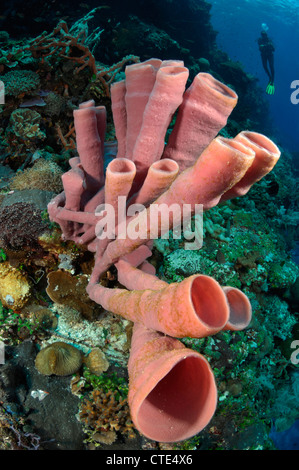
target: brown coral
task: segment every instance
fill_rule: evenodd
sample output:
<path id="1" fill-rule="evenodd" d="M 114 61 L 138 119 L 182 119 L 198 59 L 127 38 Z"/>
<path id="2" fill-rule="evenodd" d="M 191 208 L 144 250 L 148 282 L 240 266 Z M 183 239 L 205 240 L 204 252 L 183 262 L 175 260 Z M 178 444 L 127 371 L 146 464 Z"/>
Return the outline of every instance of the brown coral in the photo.
<path id="1" fill-rule="evenodd" d="M 117 436 L 117 432 L 127 435 L 130 438 L 134 438 L 135 434 L 133 430 L 133 424 L 131 420 L 127 399 L 118 396 L 118 392 L 110 390 L 106 393 L 101 389 L 92 391 L 90 397 L 84 400 L 79 416 L 81 421 L 90 429 L 94 431 L 93 435 L 94 441 L 110 444 L 116 440 Z"/>
<path id="2" fill-rule="evenodd" d="M 13 268 L 8 262 L 0 263 L 0 300 L 5 307 L 10 308 L 14 310 L 19 310 L 26 304 L 30 297 L 31 293 L 31 283 L 27 277 L 17 269 Z"/>
<path id="3" fill-rule="evenodd" d="M 60 305 L 66 305 L 78 311 L 86 318 L 93 321 L 102 309 L 96 303 L 89 299 L 86 290 L 88 281 L 87 277 L 83 275 L 79 276 L 72 276 L 69 272 L 58 270 L 57 271 L 49 273 L 48 278 L 48 285 L 46 292 L 52 301 Z"/>
<path id="4" fill-rule="evenodd" d="M 56 329 L 58 322 L 58 320 L 55 314 L 48 308 L 39 305 L 31 304 L 25 307 L 22 311 L 28 318 L 32 317 L 35 324 L 39 327 L 46 329 Z"/>
<path id="5" fill-rule="evenodd" d="M 76 348 L 69 344 L 62 342 L 57 342 L 47 346 L 38 353 L 36 357 L 35 364 L 38 371 L 44 375 L 52 375 L 65 376 L 70 375 L 78 371 L 81 366 L 82 362 L 82 355 L 80 351 Z"/>
<path id="6" fill-rule="evenodd" d="M 85 363 L 91 373 L 95 375 L 99 376 L 109 368 L 109 363 L 104 353 L 98 348 L 94 348 L 88 355 L 84 360 Z"/>
<path id="7" fill-rule="evenodd" d="M 42 221 L 41 216 L 41 212 L 39 212 L 34 204 L 18 202 L 9 206 L 6 206 L 0 209 L 0 227 L 1 225 L 0 241 L 5 248 L 16 250 L 26 247 L 35 248 L 38 246 L 38 236 L 42 234 L 45 230 L 45 226 Z"/>
<path id="8" fill-rule="evenodd" d="M 14 190 L 35 189 L 52 191 L 58 193 L 63 190 L 61 176 L 63 172 L 60 168 L 55 162 L 43 159 L 39 159 L 34 165 L 33 167 L 17 173 L 10 184 L 10 188 Z"/>

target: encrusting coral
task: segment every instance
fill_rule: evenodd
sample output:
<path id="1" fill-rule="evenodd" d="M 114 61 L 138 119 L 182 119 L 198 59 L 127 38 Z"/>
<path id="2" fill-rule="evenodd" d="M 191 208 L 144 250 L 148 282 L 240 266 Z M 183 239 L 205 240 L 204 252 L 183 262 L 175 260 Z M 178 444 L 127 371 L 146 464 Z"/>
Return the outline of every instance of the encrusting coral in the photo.
<path id="1" fill-rule="evenodd" d="M 48 206 L 50 219 L 60 224 L 64 239 L 87 245 L 88 250 L 95 253 L 95 263 L 87 289 L 90 298 L 109 310 L 135 322 L 129 364 L 129 403 L 132 419 L 136 428 L 147 437 L 162 442 L 175 442 L 193 436 L 206 426 L 214 414 L 217 400 L 217 391 L 213 373 L 206 359 L 199 353 L 183 346 L 180 341 L 169 336 L 202 338 L 225 329 L 243 329 L 249 324 L 251 317 L 251 305 L 245 294 L 235 288 L 223 287 L 210 276 L 192 275 L 181 282 L 168 285 L 155 276 L 155 268 L 147 261 L 152 253 L 152 241 L 185 222 L 201 203 L 205 212 L 223 201 L 246 194 L 254 183 L 269 173 L 279 159 L 280 151 L 272 141 L 263 135 L 246 131 L 231 139 L 216 136 L 225 124 L 238 99 L 235 92 L 206 73 L 197 74 L 190 87 L 185 90 L 189 72 L 181 61 L 163 61 L 151 59 L 143 63 L 126 66 L 126 79 L 111 86 L 112 109 L 117 140 L 116 158 L 109 163 L 105 174 L 103 165 L 106 124 L 106 111 L 103 106 L 97 107 L 93 101 L 82 103 L 74 113 L 78 156 L 70 160 L 71 169 L 62 176 L 64 190 Z M 125 288 L 110 289 L 101 285 L 100 279 L 113 263 L 116 267 L 119 281 Z M 110 227 L 104 212 L 109 206 L 115 210 L 114 229 Z M 165 135 L 173 116 L 178 108 L 175 125 L 165 146 Z M 123 221 L 119 217 L 120 195 L 124 199 L 127 212 Z M 136 215 L 129 209 L 139 202 L 144 209 Z M 160 211 L 160 219 L 153 217 L 152 211 L 157 207 Z M 185 204 L 191 209 L 187 216 L 183 210 Z M 185 386 L 176 388 L 181 382 Z"/>

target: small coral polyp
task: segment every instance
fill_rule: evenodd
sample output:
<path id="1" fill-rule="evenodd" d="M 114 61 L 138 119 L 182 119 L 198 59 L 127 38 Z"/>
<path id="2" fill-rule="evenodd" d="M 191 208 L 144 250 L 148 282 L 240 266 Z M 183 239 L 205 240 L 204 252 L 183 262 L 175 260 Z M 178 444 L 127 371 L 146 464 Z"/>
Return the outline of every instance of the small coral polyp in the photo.
<path id="1" fill-rule="evenodd" d="M 176 337 L 192 336 L 201 337 L 214 334 L 223 329 L 236 330 L 246 328 L 251 320 L 251 305 L 245 294 L 228 286 L 222 287 L 213 278 L 199 274 L 170 285 L 159 279 L 149 261 L 153 238 L 163 235 L 166 227 L 172 228 L 184 222 L 183 204 L 189 204 L 193 213 L 198 203 L 208 210 L 223 201 L 246 194 L 252 185 L 270 172 L 280 157 L 280 152 L 276 145 L 264 135 L 245 131 L 233 138 L 217 137 L 237 103 L 236 92 L 206 73 L 197 74 L 189 88 L 185 89 L 189 73 L 182 61 L 151 59 L 145 62 L 127 66 L 125 71 L 126 79 L 111 86 L 112 109 L 117 141 L 116 156 L 104 173 L 106 110 L 92 101 L 82 103 L 74 113 L 78 155 L 70 160 L 71 169 L 62 176 L 64 191 L 53 199 L 48 207 L 50 218 L 60 225 L 64 239 L 87 245 L 88 250 L 95 253 L 95 264 L 87 288 L 89 297 L 108 310 L 135 322 L 133 332 L 129 364 L 129 404 L 133 423 L 142 434 L 154 440 L 173 442 L 188 438 L 200 432 L 209 422 L 215 412 L 217 393 L 213 372 L 205 358 L 197 352 L 184 347 Z M 108 202 L 117 211 L 119 196 L 125 197 L 127 209 L 137 202 L 144 206 L 142 223 L 137 237 L 122 236 L 124 228 L 137 221 L 140 215 L 128 216 L 125 221 L 115 220 L 115 232 L 111 238 L 97 237 L 97 230 L 104 218 L 96 208 Z M 183 407 L 178 417 L 176 407 L 166 403 L 167 395 L 172 393 L 172 382 L 188 384 L 188 394 L 182 389 L 178 390 L 177 403 L 182 403 L 187 395 L 192 417 Z M 101 285 L 99 280 L 112 264 L 117 268 L 119 282 L 124 288 L 110 289 Z M 154 226 L 150 216 L 153 203 L 164 207 L 158 225 Z M 165 138 L 168 127 L 177 110 L 176 121 L 165 146 Z M 176 208 L 169 221 L 169 207 L 174 204 Z M 193 393 L 199 386 L 209 393 Z M 195 382 L 199 370 L 202 383 Z M 160 383 L 163 390 L 162 394 L 156 393 Z M 164 424 L 168 421 L 174 423 L 172 427 Z M 208 310 L 213 317 L 210 325 Z M 161 167 L 156 168 L 158 162 L 162 162 Z"/>

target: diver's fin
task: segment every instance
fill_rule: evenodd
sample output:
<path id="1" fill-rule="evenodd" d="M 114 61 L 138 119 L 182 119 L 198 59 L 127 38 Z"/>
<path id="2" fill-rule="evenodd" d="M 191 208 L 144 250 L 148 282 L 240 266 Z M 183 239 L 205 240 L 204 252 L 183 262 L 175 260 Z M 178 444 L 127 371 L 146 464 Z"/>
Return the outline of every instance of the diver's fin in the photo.
<path id="1" fill-rule="evenodd" d="M 268 83 L 266 90 L 266 93 L 270 95 L 274 95 L 275 91 L 275 88 L 274 83 L 270 82 L 269 81 L 269 85 Z"/>

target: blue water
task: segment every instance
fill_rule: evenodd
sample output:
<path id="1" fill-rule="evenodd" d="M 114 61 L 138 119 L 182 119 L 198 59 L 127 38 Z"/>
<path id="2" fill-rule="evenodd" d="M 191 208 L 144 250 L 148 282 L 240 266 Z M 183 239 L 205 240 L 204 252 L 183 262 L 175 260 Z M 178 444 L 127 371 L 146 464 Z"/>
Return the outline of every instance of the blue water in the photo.
<path id="1" fill-rule="evenodd" d="M 282 450 L 299 450 L 299 420 L 296 420 L 294 424 L 288 429 L 279 433 L 275 430 L 275 426 L 272 427 L 270 434 L 271 439 L 272 439 L 277 449 Z"/>
<path id="2" fill-rule="evenodd" d="M 265 95 L 269 101 L 271 116 L 277 129 L 276 136 L 278 143 L 292 151 L 299 151 L 299 106 L 291 103 L 290 98 L 292 91 L 290 85 L 293 80 L 299 80 L 299 0 L 208 0 L 212 5 L 212 22 L 214 29 L 218 31 L 217 42 L 218 46 L 230 55 L 231 59 L 240 61 L 243 65 L 245 71 L 257 77 L 262 88 L 266 88 L 268 79 L 262 67 L 258 46 L 256 41 L 261 31 L 261 24 L 266 23 L 269 28 L 268 33 L 275 46 L 275 71 L 276 75 L 275 84 L 276 90 L 273 96 Z"/>

